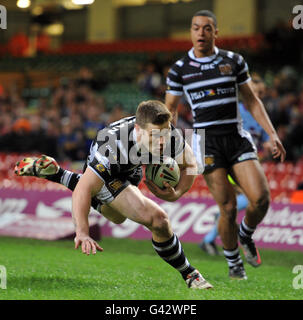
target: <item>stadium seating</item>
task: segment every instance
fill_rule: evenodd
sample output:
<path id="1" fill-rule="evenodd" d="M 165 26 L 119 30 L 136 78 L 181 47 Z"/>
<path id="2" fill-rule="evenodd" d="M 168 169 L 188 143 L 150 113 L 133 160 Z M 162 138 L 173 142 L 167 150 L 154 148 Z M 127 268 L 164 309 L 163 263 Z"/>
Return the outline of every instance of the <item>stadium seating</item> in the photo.
<path id="1" fill-rule="evenodd" d="M 296 165 L 290 162 L 280 163 L 267 162 L 263 163 L 263 167 L 268 180 L 271 193 L 272 200 L 276 202 L 289 203 L 291 202 L 291 198 L 297 187 L 298 183 L 302 181 L 303 161 L 299 161 Z M 12 188 L 30 190 L 62 190 L 64 187 L 48 181 L 31 177 L 16 177 L 13 170 L 16 162 L 26 156 L 34 156 L 36 155 L 13 154 L 8 154 L 0 153 L 0 188 Z M 210 198 L 212 197 L 210 193 L 203 177 L 199 176 L 195 181 L 189 192 L 185 195 L 186 197 L 195 198 L 199 197 Z M 77 163 L 72 163 L 67 161 L 59 164 L 63 167 L 78 172 L 80 172 L 82 166 Z M 146 194 L 150 193 L 144 183 L 140 183 L 140 189 Z"/>
<path id="2" fill-rule="evenodd" d="M 107 107 L 110 111 L 117 103 L 123 105 L 124 110 L 130 114 L 134 114 L 136 109 L 138 105 L 141 101 L 146 100 L 152 99 L 152 97 L 147 94 L 141 92 L 136 84 L 120 83 L 112 83 L 102 92 L 102 96 L 105 98 Z"/>

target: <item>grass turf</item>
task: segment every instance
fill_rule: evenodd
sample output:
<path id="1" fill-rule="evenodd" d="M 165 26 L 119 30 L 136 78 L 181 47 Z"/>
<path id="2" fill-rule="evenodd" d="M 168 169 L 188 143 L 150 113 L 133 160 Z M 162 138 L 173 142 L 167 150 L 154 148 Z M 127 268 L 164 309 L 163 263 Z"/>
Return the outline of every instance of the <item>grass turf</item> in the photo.
<path id="1" fill-rule="evenodd" d="M 74 250 L 72 241 L 46 241 L 27 239 L 0 237 L 0 265 L 5 265 L 7 272 L 7 290 L 0 289 L 0 300 L 35 300 L 46 299 L 57 300 L 61 299 L 108 300 L 226 300 L 234 299 L 239 300 L 275 300 L 302 299 L 303 289 L 294 289 L 292 284 L 295 276 L 292 272 L 294 265 L 303 265 L 303 254 L 299 252 L 276 251 L 260 249 L 263 265 L 256 269 L 245 263 L 248 281 L 231 280 L 227 277 L 227 265 L 223 256 L 211 257 L 202 252 L 196 244 L 184 243 L 183 246 L 190 263 L 195 266 L 214 287 L 214 290 L 192 290 L 188 289 L 178 272 L 159 258 L 152 248 L 150 241 L 139 241 L 128 239 L 103 238 L 101 242 L 104 252 L 88 256 Z"/>

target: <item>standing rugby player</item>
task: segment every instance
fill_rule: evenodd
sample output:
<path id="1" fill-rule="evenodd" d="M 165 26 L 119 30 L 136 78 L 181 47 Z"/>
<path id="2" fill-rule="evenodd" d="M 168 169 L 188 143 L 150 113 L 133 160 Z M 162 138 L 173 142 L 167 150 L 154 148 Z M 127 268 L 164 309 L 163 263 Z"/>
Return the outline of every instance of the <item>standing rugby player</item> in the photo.
<path id="1" fill-rule="evenodd" d="M 229 276 L 238 279 L 248 279 L 238 250 L 238 237 L 243 248 L 247 262 L 256 267 L 261 264 L 261 260 L 252 238 L 253 233 L 266 214 L 270 201 L 270 194 L 268 185 L 265 175 L 257 157 L 257 153 L 250 134 L 243 129 L 240 114 L 238 108 L 238 94 L 241 93 L 244 105 L 269 136 L 273 157 L 284 161 L 286 153 L 268 116 L 262 103 L 255 94 L 253 90 L 247 64 L 242 56 L 236 53 L 220 49 L 215 46 L 215 41 L 218 35 L 217 20 L 214 14 L 207 10 L 202 10 L 193 15 L 191 26 L 191 39 L 194 47 L 181 59 L 174 64 L 168 73 L 167 82 L 168 87 L 165 102 L 172 113 L 175 122 L 177 118 L 177 108 L 181 95 L 185 95 L 191 107 L 194 121 L 193 148 L 197 160 L 204 169 L 204 177 L 207 183 L 208 187 L 219 207 L 221 215 L 219 221 L 218 229 L 223 244 L 224 252 L 229 268 Z M 235 192 L 227 177 L 228 173 L 235 179 L 249 200 L 249 204 L 239 229 L 236 221 L 237 210 Z M 205 129 L 205 158 L 203 164 L 203 145 L 199 129 Z"/>

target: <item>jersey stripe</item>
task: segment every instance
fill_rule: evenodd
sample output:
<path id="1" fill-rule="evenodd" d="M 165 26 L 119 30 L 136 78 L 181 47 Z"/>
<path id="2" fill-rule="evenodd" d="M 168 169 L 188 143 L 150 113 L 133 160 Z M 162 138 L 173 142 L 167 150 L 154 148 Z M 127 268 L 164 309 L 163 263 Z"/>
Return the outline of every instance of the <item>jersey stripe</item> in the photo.
<path id="1" fill-rule="evenodd" d="M 222 77 L 214 79 L 202 81 L 196 82 L 198 83 L 193 83 L 186 85 L 183 86 L 183 89 L 186 90 L 198 88 L 205 86 L 213 85 L 214 84 L 218 84 L 226 82 L 235 81 L 236 79 L 236 77 L 232 77 L 228 76 L 229 77 Z"/>
<path id="2" fill-rule="evenodd" d="M 216 48 L 215 54 L 207 59 L 199 59 L 195 58 L 193 48 L 184 57 L 174 64 L 168 73 L 167 80 L 167 93 L 178 96 L 184 94 L 191 107 L 194 120 L 194 128 L 200 128 L 217 125 L 220 133 L 220 125 L 222 125 L 222 134 L 226 133 L 226 128 L 225 124 L 235 124 L 235 126 L 230 126 L 228 130 L 237 130 L 237 125 L 242 120 L 238 115 L 238 85 L 244 84 L 250 80 L 249 69 L 247 64 L 242 56 L 234 52 L 222 50 Z"/>

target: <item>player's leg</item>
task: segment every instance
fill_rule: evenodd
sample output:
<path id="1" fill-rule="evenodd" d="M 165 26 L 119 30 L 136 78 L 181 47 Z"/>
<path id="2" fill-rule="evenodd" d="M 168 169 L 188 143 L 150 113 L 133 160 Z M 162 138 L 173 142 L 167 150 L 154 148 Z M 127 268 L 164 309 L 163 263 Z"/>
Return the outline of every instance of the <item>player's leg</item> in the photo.
<path id="1" fill-rule="evenodd" d="M 236 196 L 234 188 L 229 182 L 227 178 L 227 170 L 223 168 L 218 168 L 214 170 L 206 173 L 205 172 L 204 177 L 207 183 L 208 187 L 219 207 L 220 211 L 220 216 L 218 225 L 218 229 L 223 245 L 223 251 L 229 267 L 229 274 L 231 278 L 246 279 L 246 275 L 241 257 L 240 257 L 238 245 L 238 227 L 236 221 L 237 210 L 236 203 Z"/>
<path id="2" fill-rule="evenodd" d="M 152 240 L 153 246 L 158 255 L 166 262 L 180 272 L 183 278 L 187 283 L 190 288 L 206 289 L 212 287 L 192 265 L 188 261 L 185 255 L 181 244 L 176 234 L 173 233 L 168 217 L 164 210 L 152 200 L 145 197 L 137 187 L 129 184 L 124 190 L 117 195 L 113 201 L 107 205 L 117 211 L 125 217 L 145 226 L 152 232 Z"/>
<path id="3" fill-rule="evenodd" d="M 233 172 L 236 178 L 239 185 L 247 197 L 249 201 L 246 214 L 245 219 L 246 224 L 251 228 L 255 228 L 263 219 L 267 212 L 270 202 L 270 195 L 268 183 L 265 175 L 261 165 L 258 160 L 249 160 L 242 162 L 238 163 L 233 166 Z"/>
<path id="4" fill-rule="evenodd" d="M 20 161 L 16 163 L 15 169 L 15 174 L 19 176 L 32 176 L 49 180 L 50 181 L 61 184 L 65 186 L 72 191 L 74 190 L 81 176 L 82 175 L 64 169 L 60 167 L 55 159 L 47 155 L 43 155 L 37 158 L 31 157 L 25 158 Z"/>
<path id="5" fill-rule="evenodd" d="M 199 245 L 200 248 L 207 253 L 211 255 L 219 255 L 219 252 L 215 242 L 216 239 L 219 234 L 218 229 L 218 221 L 220 216 L 220 212 L 218 212 L 215 216 L 215 224 L 213 228 L 207 233 Z M 247 208 L 248 204 L 249 203 L 247 198 L 244 194 L 240 193 L 241 194 L 238 194 L 236 199 L 237 201 L 237 210 L 238 212 Z"/>
<path id="6" fill-rule="evenodd" d="M 100 209 L 98 206 L 97 211 L 98 211 L 107 219 L 116 224 L 120 224 L 124 222 L 126 219 L 126 217 L 124 216 L 118 211 L 106 204 L 100 206 Z"/>
<path id="7" fill-rule="evenodd" d="M 222 168 L 218 168 L 209 173 L 205 173 L 204 176 L 209 189 L 219 207 L 221 214 L 218 227 L 223 244 L 226 249 L 231 249 L 235 247 L 237 242 L 237 235 L 236 212 L 237 214 L 236 205 L 236 198 L 235 193 L 233 188 L 230 184 L 227 179 L 227 173 L 226 169 Z"/>
<path id="8" fill-rule="evenodd" d="M 270 203 L 270 193 L 266 177 L 262 168 L 258 160 L 249 160 L 238 163 L 233 166 L 233 173 L 235 176 L 239 185 L 247 197 L 249 201 L 245 216 L 241 223 L 239 231 L 239 238 L 241 243 L 244 248 L 246 258 L 249 263 L 256 267 L 262 263 L 258 251 L 255 247 L 252 237 L 253 233 L 266 214 Z"/>
<path id="9" fill-rule="evenodd" d="M 31 157 L 25 158 L 20 161 L 16 163 L 15 170 L 15 174 L 19 176 L 33 176 L 45 179 L 63 185 L 72 191 L 74 190 L 82 174 L 78 174 L 68 170 L 61 168 L 55 159 L 51 157 L 46 155 L 42 155 L 41 157 L 35 158 Z M 119 224 L 123 223 L 126 218 L 110 207 L 106 204 L 102 205 L 102 202 L 95 198 L 92 198 L 92 207 L 102 214 L 106 218 L 114 223 Z"/>
<path id="10" fill-rule="evenodd" d="M 212 229 L 206 234 L 201 242 L 200 241 L 199 247 L 205 252 L 210 255 L 215 256 L 213 255 L 218 255 L 220 254 L 218 250 L 217 246 L 215 242 L 218 235 L 219 235 L 218 228 L 218 221 L 220 214 L 219 212 L 215 214 L 215 223 Z"/>

